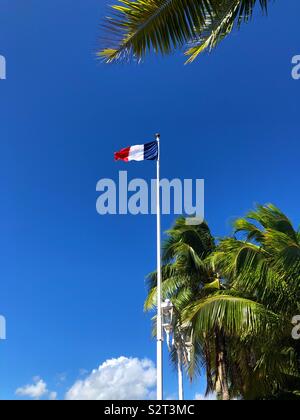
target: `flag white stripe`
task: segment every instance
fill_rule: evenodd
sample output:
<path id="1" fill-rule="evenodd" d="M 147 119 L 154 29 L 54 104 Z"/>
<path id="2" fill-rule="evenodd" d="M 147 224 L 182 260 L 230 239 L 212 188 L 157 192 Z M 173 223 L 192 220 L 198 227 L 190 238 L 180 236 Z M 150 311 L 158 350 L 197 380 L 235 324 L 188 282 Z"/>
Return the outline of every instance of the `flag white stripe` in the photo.
<path id="1" fill-rule="evenodd" d="M 131 146 L 128 158 L 128 161 L 143 161 L 144 159 L 144 145 Z"/>

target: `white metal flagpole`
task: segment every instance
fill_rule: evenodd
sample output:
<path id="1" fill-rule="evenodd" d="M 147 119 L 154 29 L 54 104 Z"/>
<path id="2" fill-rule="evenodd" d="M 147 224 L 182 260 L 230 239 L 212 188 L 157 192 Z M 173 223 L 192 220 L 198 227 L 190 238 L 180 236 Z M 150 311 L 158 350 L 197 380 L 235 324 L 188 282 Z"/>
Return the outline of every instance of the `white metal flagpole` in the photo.
<path id="1" fill-rule="evenodd" d="M 161 264 L 161 216 L 160 193 L 160 134 L 156 134 L 156 139 L 158 143 L 158 149 L 157 172 L 157 400 L 159 401 L 163 400 L 163 342 L 162 319 L 162 287 Z"/>
<path id="2" fill-rule="evenodd" d="M 178 361 L 178 396 L 180 401 L 183 401 L 184 399 L 183 379 L 182 364 L 182 350 L 180 346 L 177 351 Z"/>

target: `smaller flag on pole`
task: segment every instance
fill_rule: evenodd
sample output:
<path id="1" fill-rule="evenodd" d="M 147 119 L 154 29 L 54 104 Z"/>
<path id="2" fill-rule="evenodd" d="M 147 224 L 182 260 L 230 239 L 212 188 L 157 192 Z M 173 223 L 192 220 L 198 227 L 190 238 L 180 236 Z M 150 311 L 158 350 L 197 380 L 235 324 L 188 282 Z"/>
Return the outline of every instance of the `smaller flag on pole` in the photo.
<path id="1" fill-rule="evenodd" d="M 114 156 L 116 161 L 123 161 L 127 162 L 134 161 L 142 161 L 147 160 L 158 161 L 158 142 L 154 141 L 143 145 L 139 145 L 133 146 L 123 149 L 118 152 L 116 152 Z"/>

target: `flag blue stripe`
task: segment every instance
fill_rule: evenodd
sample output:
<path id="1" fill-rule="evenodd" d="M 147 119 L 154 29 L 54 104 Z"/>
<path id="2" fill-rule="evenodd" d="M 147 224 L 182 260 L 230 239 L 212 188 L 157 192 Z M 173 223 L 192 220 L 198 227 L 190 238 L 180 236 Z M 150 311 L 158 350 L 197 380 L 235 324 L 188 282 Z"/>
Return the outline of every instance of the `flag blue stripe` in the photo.
<path id="1" fill-rule="evenodd" d="M 144 145 L 144 160 L 158 160 L 158 145 L 157 141 L 153 141 L 155 142 L 148 143 Z"/>

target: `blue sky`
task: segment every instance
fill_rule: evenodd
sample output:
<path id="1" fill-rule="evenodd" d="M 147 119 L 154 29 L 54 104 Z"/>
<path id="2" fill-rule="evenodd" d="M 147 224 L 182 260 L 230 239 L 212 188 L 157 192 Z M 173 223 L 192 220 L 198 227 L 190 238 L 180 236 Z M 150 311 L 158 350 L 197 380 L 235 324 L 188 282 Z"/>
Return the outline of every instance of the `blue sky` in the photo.
<path id="1" fill-rule="evenodd" d="M 162 176 L 170 178 L 204 178 L 206 182 L 206 217 L 214 234 L 219 237 L 230 233 L 232 218 L 243 215 L 255 203 L 273 202 L 289 215 L 297 227 L 300 223 L 298 191 L 299 135 L 298 127 L 300 82 L 291 78 L 291 58 L 300 53 L 298 20 L 300 9 L 299 1 L 277 1 L 271 5 L 268 19 L 260 16 L 225 41 L 214 54 L 202 56 L 194 65 L 185 66 L 181 52 L 165 59 L 150 57 L 141 65 L 104 66 L 95 60 L 100 21 L 105 13 L 105 0 L 26 0 L 0 0 L 0 53 L 7 59 L 7 80 L 0 82 L 1 138 L 0 167 L 1 187 L 0 226 L 0 313 L 7 318 L 7 341 L 0 343 L 0 398 L 15 399 L 15 390 L 39 375 L 61 399 L 67 390 L 80 376 L 80 369 L 90 371 L 109 359 L 122 356 L 155 359 L 155 343 L 151 340 L 150 317 L 142 312 L 145 293 L 145 275 L 155 267 L 155 216 L 99 216 L 95 211 L 97 181 L 102 178 L 117 178 L 119 170 L 128 169 L 130 177 L 154 178 L 155 168 L 153 163 L 125 165 L 113 162 L 113 152 L 124 146 L 151 141 L 154 133 L 160 131 L 162 135 Z M 166 396 L 176 395 L 176 377 L 166 357 Z M 203 392 L 203 380 L 187 387 L 187 397 L 193 398 L 196 392 Z M 164 231 L 172 224 L 174 217 L 163 217 Z"/>

